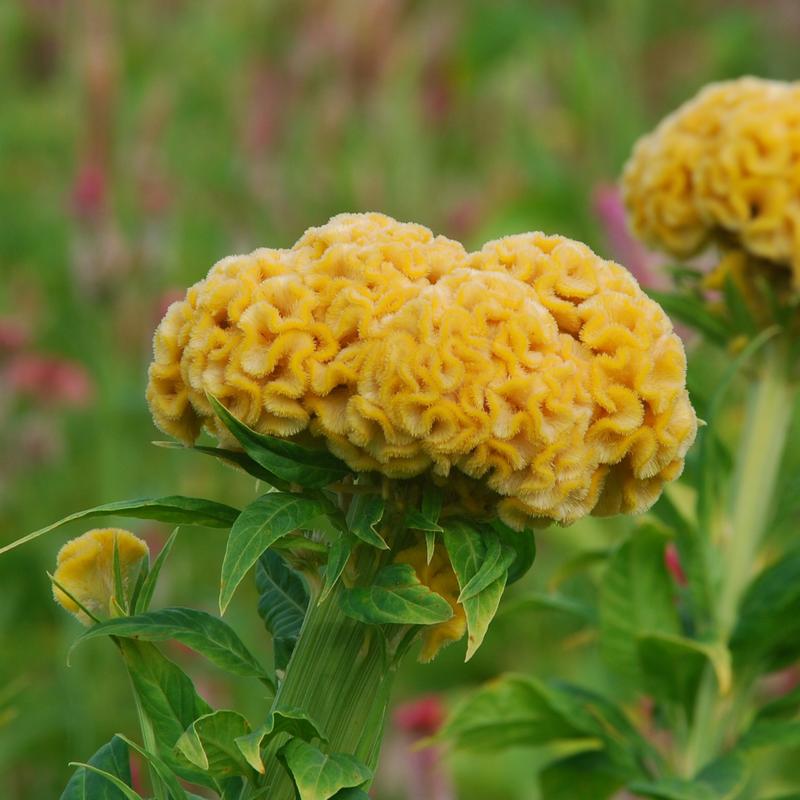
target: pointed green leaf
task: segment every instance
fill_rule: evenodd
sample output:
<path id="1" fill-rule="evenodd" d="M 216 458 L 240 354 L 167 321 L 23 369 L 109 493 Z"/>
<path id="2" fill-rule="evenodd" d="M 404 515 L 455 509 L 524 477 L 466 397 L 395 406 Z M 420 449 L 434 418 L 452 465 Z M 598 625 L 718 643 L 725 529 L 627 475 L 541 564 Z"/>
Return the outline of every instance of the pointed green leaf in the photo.
<path id="1" fill-rule="evenodd" d="M 326 754 L 315 747 L 299 739 L 292 739 L 279 750 L 278 756 L 285 765 L 295 784 L 300 800 L 328 800 L 341 790 L 347 788 L 359 788 L 369 783 L 372 778 L 371 770 L 353 757 L 345 754 Z"/>
<path id="2" fill-rule="evenodd" d="M 153 769 L 156 774 L 166 786 L 174 800 L 186 800 L 187 794 L 179 782 L 177 777 L 173 771 L 168 767 L 166 763 L 155 754 L 146 750 L 122 734 L 117 734 L 129 747 L 137 752 Z"/>
<path id="3" fill-rule="evenodd" d="M 223 562 L 219 604 L 221 612 L 225 611 L 237 587 L 245 575 L 263 553 L 275 542 L 292 531 L 309 527 L 313 520 L 323 514 L 323 507 L 317 499 L 298 494 L 273 492 L 263 495 L 244 509 L 231 529 Z"/>
<path id="4" fill-rule="evenodd" d="M 215 412 L 226 427 L 237 439 L 251 458 L 271 473 L 288 482 L 311 488 L 323 487 L 351 473 L 348 466 L 325 449 L 312 449 L 288 440 L 262 434 L 255 432 L 233 416 L 216 398 L 209 396 L 209 400 Z"/>
<path id="5" fill-rule="evenodd" d="M 492 535 L 485 536 L 476 528 L 462 520 L 449 520 L 444 533 L 444 542 L 462 593 L 479 574 L 487 558 L 487 541 L 499 543 Z M 466 660 L 470 660 L 482 643 L 491 621 L 495 615 L 507 581 L 507 572 L 504 571 L 478 593 L 462 602 L 466 616 L 468 635 Z"/>
<path id="6" fill-rule="evenodd" d="M 128 796 L 104 777 L 100 776 L 83 766 L 79 766 L 70 779 L 59 800 L 125 800 Z M 115 736 L 89 759 L 88 765 L 113 775 L 129 787 L 131 783 L 130 758 L 127 745 L 119 736 Z"/>
<path id="7" fill-rule="evenodd" d="M 88 763 L 86 764 L 79 762 L 69 762 L 69 766 L 73 766 L 92 773 L 117 790 L 118 794 L 114 795 L 107 794 L 103 795 L 98 795 L 98 797 L 122 797 L 128 800 L 145 800 L 127 784 L 121 780 L 115 775 Z"/>
<path id="8" fill-rule="evenodd" d="M 498 534 L 503 545 L 512 549 L 516 553 L 516 558 L 509 568 L 507 585 L 512 585 L 527 573 L 534 563 L 536 556 L 536 542 L 533 532 L 527 529 L 521 532 L 513 530 L 497 519 L 493 519 L 488 526 L 481 526 L 481 530 L 489 528 Z"/>
<path id="9" fill-rule="evenodd" d="M 661 702 L 671 702 L 682 706 L 690 719 L 697 693 L 705 668 L 711 666 L 716 677 L 720 692 L 723 696 L 730 690 L 732 675 L 730 653 L 724 645 L 701 642 L 681 636 L 652 632 L 638 636 L 637 645 L 642 671 L 643 688 Z"/>
<path id="10" fill-rule="evenodd" d="M 573 598 L 554 592 L 547 593 L 541 592 L 530 592 L 517 596 L 510 602 L 504 605 L 501 616 L 507 615 L 523 609 L 543 610 L 561 612 L 574 617 L 584 623 L 596 623 L 596 615 L 594 609 L 590 606 Z"/>
<path id="11" fill-rule="evenodd" d="M 161 570 L 175 543 L 180 527 L 176 527 L 168 539 L 167 539 L 144 580 L 139 594 L 134 605 L 134 613 L 140 613 L 148 611 L 156 586 Z"/>
<path id="12" fill-rule="evenodd" d="M 166 441 L 158 441 L 152 443 L 159 447 L 190 452 L 198 452 L 215 458 L 224 463 L 248 474 L 272 486 L 281 491 L 289 490 L 289 484 L 278 477 L 263 467 L 243 452 L 225 449 L 220 447 L 194 446 L 188 447 L 178 442 Z"/>
<path id="13" fill-rule="evenodd" d="M 421 584 L 413 568 L 406 564 L 395 564 L 383 568 L 376 577 L 372 586 L 348 589 L 342 599 L 342 607 L 346 615 L 362 622 L 374 624 L 390 623 L 408 625 L 425 625 L 443 622 L 451 618 L 453 613 L 449 603 L 442 597 Z"/>
<path id="14" fill-rule="evenodd" d="M 705 768 L 692 781 L 670 778 L 654 781 L 637 781 L 630 784 L 629 788 L 638 795 L 659 800 L 735 800 L 748 781 L 748 766 L 745 760 L 740 754 L 732 753 L 713 762 Z"/>
<path id="15" fill-rule="evenodd" d="M 443 529 L 439 524 L 426 518 L 420 510 L 416 509 L 409 509 L 406 513 L 404 525 L 407 529 L 413 530 L 435 532 L 441 532 Z"/>
<path id="16" fill-rule="evenodd" d="M 267 721 L 251 734 L 237 738 L 236 743 L 243 755 L 250 765 L 260 773 L 264 773 L 265 769 L 261 755 L 261 751 L 264 745 L 277 735 L 284 734 L 309 742 L 315 739 L 326 741 L 326 737 L 322 733 L 319 725 L 310 718 L 302 708 L 282 708 L 271 711 Z"/>
<path id="17" fill-rule="evenodd" d="M 329 550 L 328 561 L 325 568 L 325 579 L 318 603 L 324 602 L 339 580 L 344 570 L 352 552 L 352 540 L 348 534 L 343 534 L 333 542 Z"/>
<path id="18" fill-rule="evenodd" d="M 435 552 L 437 533 L 434 531 L 424 531 L 426 546 L 426 560 L 427 564 L 430 564 L 433 558 Z"/>
<path id="19" fill-rule="evenodd" d="M 152 726 L 159 756 L 182 777 L 193 782 L 208 786 L 208 780 L 201 771 L 185 769 L 185 765 L 176 763 L 173 753 L 174 745 L 189 725 L 196 719 L 212 710 L 196 692 L 192 681 L 178 666 L 168 659 L 152 644 L 129 639 L 119 639 L 119 646 L 131 679 L 132 685 L 144 714 Z"/>
<path id="20" fill-rule="evenodd" d="M 421 511 L 424 518 L 434 523 L 438 523 L 442 508 L 444 496 L 441 488 L 430 481 L 426 480 L 423 485 L 422 492 Z"/>
<path id="21" fill-rule="evenodd" d="M 114 636 L 153 642 L 176 640 L 202 654 L 217 666 L 234 674 L 246 677 L 256 677 L 271 684 L 268 673 L 250 652 L 232 628 L 218 617 L 196 609 L 175 607 L 163 609 L 133 616 L 110 619 L 90 628 L 73 644 L 73 648 L 82 642 L 102 636 Z"/>
<path id="22" fill-rule="evenodd" d="M 587 734 L 586 727 L 579 724 L 580 715 L 572 715 L 572 706 L 568 708 L 558 701 L 552 690 L 540 681 L 525 676 L 509 675 L 484 685 L 456 707 L 439 736 L 458 748 L 478 752 L 495 752 L 518 746 L 537 746 L 561 741 L 598 740 L 594 734 Z"/>
<path id="23" fill-rule="evenodd" d="M 161 497 L 112 502 L 72 514 L 50 525 L 31 533 L 0 548 L 1 554 L 39 537 L 73 521 L 103 516 L 118 516 L 130 518 L 155 520 L 170 523 L 195 525 L 218 528 L 229 528 L 239 515 L 239 511 L 229 506 L 209 500 L 179 496 Z"/>
<path id="24" fill-rule="evenodd" d="M 478 571 L 467 583 L 461 592 L 458 599 L 461 603 L 474 597 L 493 583 L 502 575 L 507 574 L 509 568 L 516 558 L 516 553 L 509 547 L 502 545 L 497 535 L 488 538 L 484 559 Z"/>
<path id="25" fill-rule="evenodd" d="M 237 739 L 250 734 L 250 725 L 243 716 L 233 710 L 220 710 L 205 715 L 194 721 L 181 736 L 176 744 L 176 748 L 193 764 L 212 775 L 216 779 L 224 779 L 236 776 L 249 777 L 253 772 L 236 743 Z"/>
<path id="26" fill-rule="evenodd" d="M 762 720 L 755 723 L 744 735 L 739 742 L 739 749 L 748 750 L 775 748 L 788 749 L 800 746 L 800 720 Z"/>
<path id="27" fill-rule="evenodd" d="M 675 586 L 664 563 L 664 551 L 668 539 L 661 530 L 652 526 L 644 526 L 634 532 L 629 540 L 622 544 L 610 560 L 602 582 L 599 597 L 599 609 L 603 654 L 610 666 L 617 671 L 624 686 L 632 691 L 641 686 L 642 677 L 637 642 L 639 636 L 651 633 L 673 636 L 681 636 L 681 627 L 675 602 Z"/>
<path id="28" fill-rule="evenodd" d="M 547 765 L 539 774 L 539 781 L 542 797 L 552 800 L 609 800 L 619 797 L 618 790 L 624 786 L 626 777 L 610 760 L 605 754 L 598 752 L 582 752 Z"/>
<path id="29" fill-rule="evenodd" d="M 302 576 L 291 568 L 278 553 L 268 549 L 259 559 L 256 570 L 256 584 L 259 595 L 258 612 L 272 636 L 275 655 L 275 670 L 284 670 L 301 630 L 309 601 L 308 591 Z"/>
<path id="30" fill-rule="evenodd" d="M 800 548 L 794 548 L 762 571 L 755 579 L 747 590 L 739 608 L 738 623 L 732 636 L 731 647 L 737 662 L 741 664 L 756 664 L 766 671 L 777 669 L 796 661 L 800 653 Z"/>
<path id="31" fill-rule="evenodd" d="M 380 549 L 389 549 L 388 545 L 378 531 L 377 526 L 383 518 L 385 507 L 385 502 L 381 494 L 358 494 L 353 497 L 347 512 L 347 526 L 352 533 L 367 544 Z"/>

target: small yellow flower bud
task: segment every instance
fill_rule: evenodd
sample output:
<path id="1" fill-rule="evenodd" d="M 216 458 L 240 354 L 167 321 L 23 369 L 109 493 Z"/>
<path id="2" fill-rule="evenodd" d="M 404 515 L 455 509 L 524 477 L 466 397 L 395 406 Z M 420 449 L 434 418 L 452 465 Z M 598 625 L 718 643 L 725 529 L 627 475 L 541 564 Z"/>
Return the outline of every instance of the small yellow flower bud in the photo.
<path id="1" fill-rule="evenodd" d="M 54 579 L 82 605 L 97 616 L 108 616 L 111 599 L 114 595 L 114 543 L 116 539 L 123 585 L 127 594 L 149 554 L 148 544 L 130 532 L 122 529 L 108 528 L 92 530 L 66 543 L 58 553 Z M 72 599 L 54 584 L 53 590 L 55 600 L 84 624 L 89 625 L 91 621 Z M 121 604 L 124 598 L 116 598 Z"/>
<path id="2" fill-rule="evenodd" d="M 424 539 L 415 545 L 400 552 L 395 560 L 397 563 L 408 564 L 413 567 L 421 583 L 446 599 L 453 609 L 453 617 L 445 622 L 430 626 L 423 633 L 423 645 L 419 658 L 422 663 L 431 662 L 443 647 L 462 638 L 466 631 L 466 617 L 463 607 L 458 603 L 459 585 L 445 548 L 442 544 L 437 543 L 430 563 L 427 562 L 427 550 Z"/>

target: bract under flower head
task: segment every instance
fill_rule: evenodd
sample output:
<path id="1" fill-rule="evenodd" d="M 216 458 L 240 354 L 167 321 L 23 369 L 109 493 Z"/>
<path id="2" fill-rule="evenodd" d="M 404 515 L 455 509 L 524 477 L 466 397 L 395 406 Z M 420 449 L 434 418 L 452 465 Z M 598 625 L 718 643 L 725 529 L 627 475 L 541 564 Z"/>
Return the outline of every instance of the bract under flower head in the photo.
<path id="1" fill-rule="evenodd" d="M 796 286 L 800 280 L 800 124 L 800 84 L 748 78 L 710 85 L 670 115 L 650 134 L 639 140 L 625 169 L 622 184 L 633 227 L 643 239 L 678 256 L 688 256 L 702 249 L 713 237 L 742 248 L 757 257 L 784 264 L 792 269 Z"/>
<path id="2" fill-rule="evenodd" d="M 491 242 L 475 254 L 419 225 L 399 223 L 381 214 L 348 214 L 308 231 L 290 250 L 258 250 L 250 255 L 225 259 L 169 309 L 156 334 L 147 396 L 157 426 L 190 444 L 204 426 L 228 446 L 235 444 L 211 411 L 205 393 L 216 395 L 236 416 L 258 431 L 286 437 L 305 431 L 325 439 L 330 449 L 357 471 L 374 470 L 397 480 L 430 472 L 438 479 L 460 473 L 487 486 L 502 518 L 517 529 L 542 518 L 567 523 L 587 514 L 643 511 L 657 499 L 664 482 L 678 476 L 697 424 L 685 390 L 685 356 L 668 318 L 622 267 L 563 237 L 527 234 Z"/>
<path id="3" fill-rule="evenodd" d="M 130 532 L 122 529 L 108 528 L 92 530 L 66 543 L 60 550 L 57 557 L 57 566 L 54 576 L 56 582 L 70 593 L 71 597 L 54 585 L 53 591 L 56 601 L 86 625 L 90 624 L 90 620 L 72 598 L 98 617 L 108 616 L 110 602 L 114 594 L 114 547 L 116 542 L 124 590 L 130 590 L 144 562 L 149 556 L 149 548 L 145 542 Z M 117 598 L 121 604 L 125 598 Z"/>

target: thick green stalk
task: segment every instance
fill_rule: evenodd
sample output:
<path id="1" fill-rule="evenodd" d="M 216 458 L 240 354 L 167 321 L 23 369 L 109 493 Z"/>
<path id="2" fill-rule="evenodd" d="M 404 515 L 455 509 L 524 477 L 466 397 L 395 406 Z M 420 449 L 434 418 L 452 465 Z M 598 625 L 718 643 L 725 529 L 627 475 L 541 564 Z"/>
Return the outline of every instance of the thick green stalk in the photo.
<path id="1" fill-rule="evenodd" d="M 377 763 L 395 667 L 394 659 L 383 631 L 379 627 L 360 623 L 344 615 L 339 604 L 343 590 L 340 584 L 321 605 L 312 599 L 301 633 L 275 700 L 273 708 L 301 708 L 319 725 L 329 741 L 321 748 L 329 752 L 340 752 L 354 756 L 373 769 Z M 295 800 L 295 791 L 290 778 L 274 756 L 274 750 L 283 742 L 278 742 L 266 758 L 266 785 L 270 787 L 268 797 L 272 800 Z"/>
<path id="2" fill-rule="evenodd" d="M 758 378 L 752 386 L 744 428 L 736 459 L 736 469 L 730 495 L 731 500 L 729 521 L 724 527 L 724 540 L 718 544 L 723 562 L 721 584 L 716 611 L 716 624 L 718 639 L 727 644 L 735 626 L 740 602 L 752 576 L 759 548 L 765 534 L 796 394 L 796 388 L 789 375 L 789 365 L 784 344 L 778 339 L 767 345 Z M 709 666 L 704 675 L 695 710 L 695 717 L 687 750 L 686 773 L 691 776 L 709 760 L 718 750 L 725 726 L 723 717 L 731 699 L 720 697 L 713 671 Z"/>

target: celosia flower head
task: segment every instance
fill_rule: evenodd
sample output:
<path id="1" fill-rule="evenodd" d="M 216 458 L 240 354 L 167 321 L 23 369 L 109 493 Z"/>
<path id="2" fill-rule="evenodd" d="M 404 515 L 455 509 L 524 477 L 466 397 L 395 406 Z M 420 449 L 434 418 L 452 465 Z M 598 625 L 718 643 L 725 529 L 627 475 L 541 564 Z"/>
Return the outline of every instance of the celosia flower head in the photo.
<path id="1" fill-rule="evenodd" d="M 66 543 L 58 553 L 56 570 L 54 574 L 55 581 L 70 593 L 71 597 L 54 585 L 53 591 L 56 601 L 85 624 L 90 624 L 90 620 L 72 598 L 96 616 L 101 617 L 108 616 L 110 604 L 115 592 L 114 567 L 114 548 L 116 544 L 124 589 L 127 595 L 149 555 L 149 549 L 145 542 L 128 531 L 121 529 L 110 528 L 92 530 Z M 115 598 L 122 604 L 125 598 Z"/>
<path id="2" fill-rule="evenodd" d="M 638 142 L 623 175 L 623 190 L 634 229 L 645 240 L 680 257 L 694 254 L 713 239 L 742 248 L 754 256 L 790 267 L 797 285 L 800 278 L 800 84 L 744 78 L 708 86 L 664 120 L 655 130 Z"/>
<path id="3" fill-rule="evenodd" d="M 249 255 L 226 258 L 169 310 L 156 332 L 147 396 L 157 426 L 190 444 L 204 427 L 228 446 L 236 445 L 207 402 L 207 393 L 217 396 L 237 417 L 259 432 L 288 437 L 304 432 L 323 438 L 330 449 L 357 471 L 375 471 L 397 480 L 427 473 L 449 485 L 452 477 L 480 482 L 505 522 L 519 529 L 539 518 L 568 523 L 586 514 L 643 511 L 656 500 L 665 481 L 678 477 L 697 422 L 685 389 L 685 355 L 668 319 L 623 267 L 598 257 L 586 246 L 562 237 L 533 233 L 499 239 L 473 253 L 417 224 L 402 224 L 380 214 L 346 214 L 307 232 L 290 250 L 257 250 Z"/>

